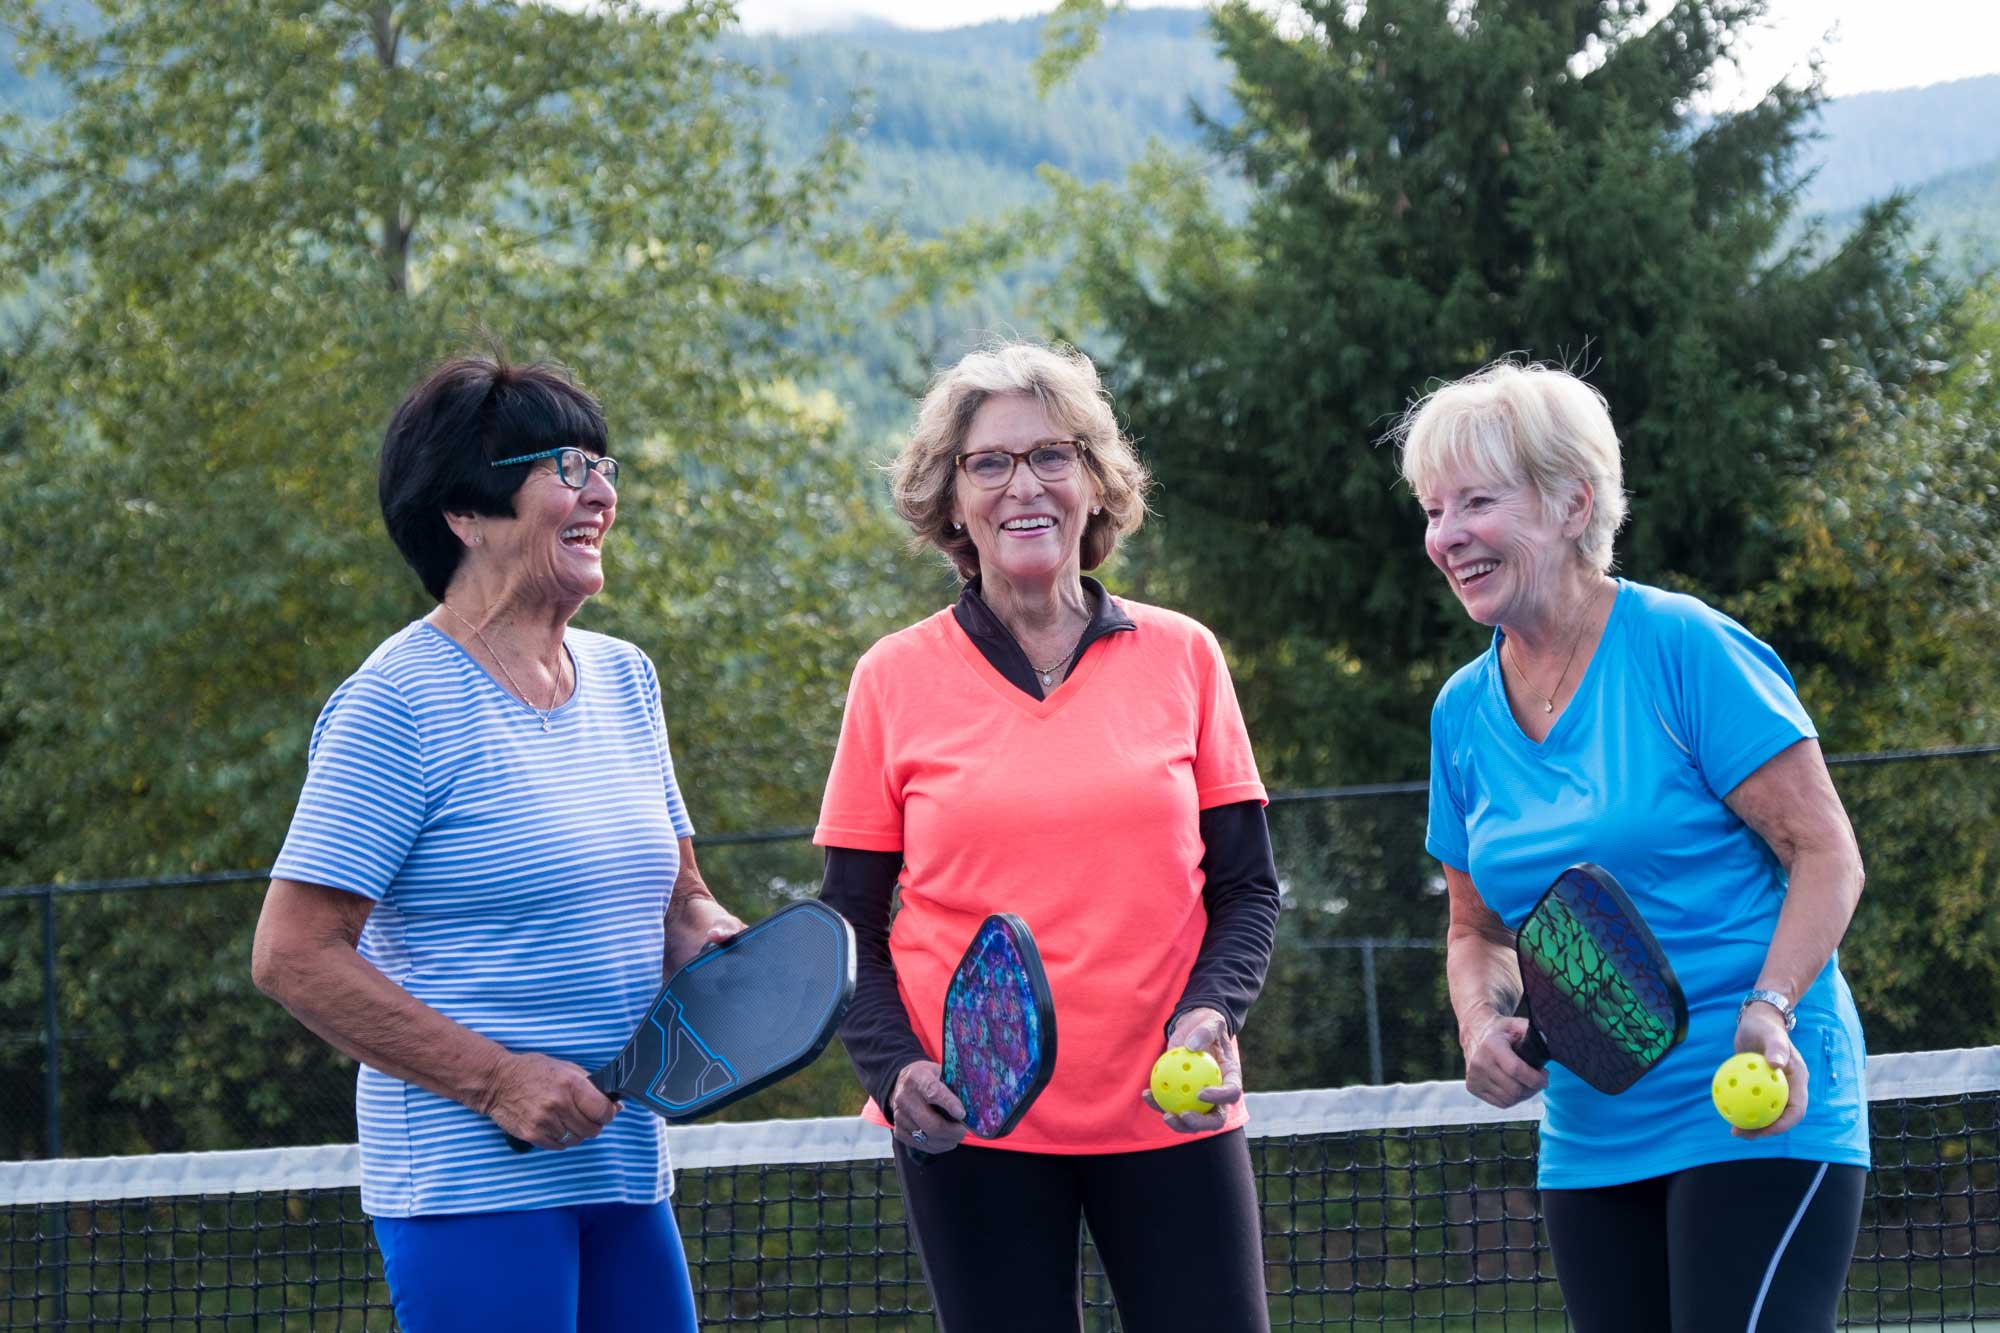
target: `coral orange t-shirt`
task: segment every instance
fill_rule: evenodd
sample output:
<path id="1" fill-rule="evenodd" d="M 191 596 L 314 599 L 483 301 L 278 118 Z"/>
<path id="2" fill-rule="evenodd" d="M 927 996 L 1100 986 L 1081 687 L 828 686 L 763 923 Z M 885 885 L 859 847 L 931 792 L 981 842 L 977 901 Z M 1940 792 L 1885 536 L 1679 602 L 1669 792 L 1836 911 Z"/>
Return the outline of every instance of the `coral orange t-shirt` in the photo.
<path id="1" fill-rule="evenodd" d="M 1212 633 L 1184 615 L 1119 599 L 1136 628 L 1094 641 L 1068 678 L 1039 701 L 1005 680 L 946 610 L 874 644 L 857 665 L 814 840 L 819 845 L 903 854 L 899 910 L 889 936 L 899 993 L 926 1053 L 941 1059 L 943 1002 L 951 974 L 978 925 L 994 911 L 1019 914 L 1036 937 L 1049 983 L 1058 1033 L 1056 1069 L 1049 1084 L 1012 1135 L 980 1146 L 1055 1153 L 1099 1153 L 1151 1149 L 1187 1142 L 1139 1099 L 1206 930 L 1199 811 L 1265 796 L 1225 662 Z M 1225 1129 L 1246 1121 L 1240 1102 L 1229 1110 Z M 885 1124 L 872 1100 L 864 1113 Z"/>

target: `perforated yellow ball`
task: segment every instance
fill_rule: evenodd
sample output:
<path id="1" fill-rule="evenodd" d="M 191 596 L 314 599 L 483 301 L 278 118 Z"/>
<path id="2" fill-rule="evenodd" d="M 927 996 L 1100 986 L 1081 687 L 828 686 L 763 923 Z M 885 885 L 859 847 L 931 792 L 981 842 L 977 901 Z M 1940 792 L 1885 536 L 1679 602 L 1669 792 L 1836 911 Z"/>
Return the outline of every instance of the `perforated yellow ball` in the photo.
<path id="1" fill-rule="evenodd" d="M 1783 1071 L 1771 1066 L 1760 1054 L 1745 1052 L 1733 1056 L 1719 1066 L 1712 1083 L 1712 1096 L 1718 1111 L 1731 1125 L 1750 1130 L 1761 1129 L 1773 1123 L 1782 1115 L 1788 1100 L 1788 1081 Z"/>
<path id="2" fill-rule="evenodd" d="M 1155 1063 L 1151 1072 L 1150 1087 L 1155 1102 L 1167 1113 L 1206 1113 L 1213 1109 L 1211 1104 L 1201 1100 L 1198 1094 L 1204 1089 L 1221 1086 L 1222 1077 L 1219 1065 L 1206 1051 L 1191 1051 L 1181 1047 L 1175 1047 L 1167 1050 Z"/>

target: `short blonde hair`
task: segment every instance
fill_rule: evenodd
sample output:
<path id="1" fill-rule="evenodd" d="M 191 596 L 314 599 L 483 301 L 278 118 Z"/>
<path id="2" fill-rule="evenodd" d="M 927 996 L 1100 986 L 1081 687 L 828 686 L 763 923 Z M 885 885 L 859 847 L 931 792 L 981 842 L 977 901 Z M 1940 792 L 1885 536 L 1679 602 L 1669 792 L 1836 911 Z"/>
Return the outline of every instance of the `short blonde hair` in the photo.
<path id="1" fill-rule="evenodd" d="M 989 398 L 1016 394 L 1034 397 L 1057 426 L 1083 443 L 1085 467 L 1098 488 L 1101 512 L 1088 518 L 1081 540 L 1081 568 L 1095 569 L 1111 556 L 1123 536 L 1139 529 L 1146 514 L 1145 493 L 1152 481 L 1131 440 L 1119 430 L 1108 395 L 1092 362 L 1075 348 L 1020 341 L 988 344 L 935 375 L 919 405 L 911 435 L 888 470 L 897 513 L 912 527 L 912 550 L 938 549 L 964 580 L 979 574 L 979 555 L 968 533 L 951 527 L 956 464 L 975 414 Z"/>
<path id="2" fill-rule="evenodd" d="M 1400 466 L 1404 480 L 1418 496 L 1433 492 L 1450 473 L 1469 474 L 1501 483 L 1533 485 L 1551 521 L 1560 518 L 1572 498 L 1577 481 L 1588 482 L 1593 494 L 1592 511 L 1576 543 L 1579 557 L 1601 573 L 1613 565 L 1613 537 L 1627 515 L 1619 442 L 1603 396 L 1562 367 L 1504 359 L 1432 392 L 1410 407 L 1390 434 L 1400 442 Z"/>

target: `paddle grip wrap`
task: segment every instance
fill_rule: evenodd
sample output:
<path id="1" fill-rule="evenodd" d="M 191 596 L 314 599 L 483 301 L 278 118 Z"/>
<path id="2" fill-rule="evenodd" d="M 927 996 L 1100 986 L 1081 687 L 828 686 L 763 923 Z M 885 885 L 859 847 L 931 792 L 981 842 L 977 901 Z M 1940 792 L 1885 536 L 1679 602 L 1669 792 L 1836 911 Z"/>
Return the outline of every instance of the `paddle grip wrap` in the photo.
<path id="1" fill-rule="evenodd" d="M 1515 1016 L 1528 1019 L 1527 1031 L 1515 1047 L 1515 1054 L 1525 1063 L 1536 1069 L 1544 1068 L 1550 1058 L 1550 1052 L 1546 1042 L 1534 1021 L 1529 1000 L 1524 993 L 1515 1011 Z"/>

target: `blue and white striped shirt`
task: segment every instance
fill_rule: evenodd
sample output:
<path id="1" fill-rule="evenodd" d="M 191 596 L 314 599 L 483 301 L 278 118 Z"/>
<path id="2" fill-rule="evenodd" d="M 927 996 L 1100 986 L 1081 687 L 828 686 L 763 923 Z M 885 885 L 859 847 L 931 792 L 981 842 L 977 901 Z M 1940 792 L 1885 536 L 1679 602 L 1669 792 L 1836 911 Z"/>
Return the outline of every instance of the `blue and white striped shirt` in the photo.
<path id="1" fill-rule="evenodd" d="M 594 1070 L 617 1054 L 661 985 L 664 911 L 678 870 L 678 838 L 693 834 L 675 781 L 655 668 L 642 652 L 621 640 L 572 628 L 566 637 L 577 686 L 543 731 L 541 716 L 507 691 L 446 634 L 419 620 L 384 642 L 330 698 L 313 731 L 307 780 L 273 876 L 355 892 L 376 903 L 360 938 L 360 953 L 414 997 L 510 1049 L 538 1051 Z M 382 1217 L 481 1212 L 599 1202 L 658 1202 L 671 1188 L 661 1123 L 636 1107 L 618 1116 L 600 1137 L 563 1153 L 510 1151 L 497 1125 L 458 1103 L 365 1066 L 356 1079 L 364 1209 Z"/>

